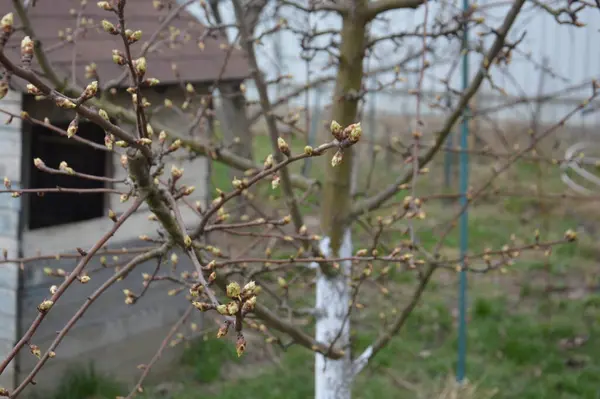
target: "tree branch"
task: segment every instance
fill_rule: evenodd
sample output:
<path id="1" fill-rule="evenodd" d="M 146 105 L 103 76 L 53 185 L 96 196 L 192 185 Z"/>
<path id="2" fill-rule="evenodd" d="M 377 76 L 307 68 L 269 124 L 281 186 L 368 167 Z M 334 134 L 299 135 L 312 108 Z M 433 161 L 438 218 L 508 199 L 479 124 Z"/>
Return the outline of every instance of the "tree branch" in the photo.
<path id="1" fill-rule="evenodd" d="M 422 0 L 378 0 L 369 4 L 366 11 L 366 15 L 367 20 L 372 20 L 380 14 L 390 10 L 411 8 L 415 9 L 425 2 Z"/>
<path id="2" fill-rule="evenodd" d="M 478 72 L 466 91 L 462 95 L 458 104 L 454 111 L 447 119 L 442 129 L 435 134 L 437 138 L 435 143 L 424 156 L 419 159 L 418 166 L 420 169 L 429 163 L 442 147 L 455 124 L 461 116 L 471 100 L 488 74 L 489 69 L 504 46 L 505 40 L 508 33 L 526 0 L 517 0 L 513 4 L 497 34 L 496 39 L 490 49 L 485 56 L 481 66 Z M 352 220 L 365 213 L 378 208 L 379 206 L 392 197 L 400 190 L 400 186 L 404 185 L 412 180 L 412 171 L 401 177 L 381 192 L 371 197 L 357 203 L 348 217 Z"/>

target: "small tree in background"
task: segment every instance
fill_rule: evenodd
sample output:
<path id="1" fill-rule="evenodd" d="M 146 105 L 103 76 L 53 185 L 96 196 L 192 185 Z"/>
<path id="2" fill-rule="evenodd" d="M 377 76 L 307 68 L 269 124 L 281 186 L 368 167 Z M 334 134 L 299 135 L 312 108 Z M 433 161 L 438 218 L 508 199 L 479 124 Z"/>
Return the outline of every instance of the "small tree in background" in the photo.
<path id="1" fill-rule="evenodd" d="M 152 83 L 152 53 L 135 58 L 135 46 L 146 34 L 122 30 L 120 21 L 127 21 L 127 0 L 97 2 L 107 15 L 97 28 L 115 37 L 119 64 L 129 73 L 132 83 L 128 90 L 135 100 L 129 109 L 97 94 L 105 89 L 93 81 L 67 85 L 51 70 L 44 71 L 48 84 L 30 67 L 34 55 L 42 67 L 46 66 L 44 49 L 27 37 L 21 43 L 21 60 L 11 59 L 0 47 L 0 64 L 4 69 L 1 92 L 6 93 L 10 79 L 25 79 L 29 92 L 53 101 L 60 108 L 76 111 L 77 117 L 67 131 L 56 130 L 69 137 L 76 136 L 80 117 L 103 128 L 107 148 L 121 159 L 131 181 L 130 192 L 117 194 L 133 205 L 122 215 L 110 214 L 115 224 L 92 249 L 86 251 L 49 298 L 38 306 L 39 316 L 0 365 L 0 374 L 31 338 L 40 324 L 72 284 L 90 278 L 85 266 L 144 202 L 160 224 L 162 237 L 140 230 L 140 236 L 157 244 L 138 254 L 120 268 L 86 303 L 58 335 L 51 347 L 41 354 L 38 365 L 13 392 L 1 391 L 4 396 L 17 398 L 46 363 L 50 365 L 62 339 L 106 288 L 132 272 L 137 265 L 152 259 L 164 260 L 175 247 L 185 251 L 195 269 L 177 274 L 162 267 L 156 275 L 145 277 L 147 289 L 153 280 L 168 280 L 188 291 L 191 306 L 172 331 L 185 322 L 192 311 L 216 312 L 222 320 L 218 336 L 234 335 L 238 356 L 248 350 L 244 332 L 248 327 L 263 333 L 269 342 L 284 348 L 296 343 L 315 353 L 315 396 L 320 399 L 350 398 L 353 380 L 401 330 L 437 269 L 456 269 L 463 259 L 442 255 L 441 246 L 465 207 L 453 210 L 437 244 L 427 249 L 417 242 L 417 225 L 426 218 L 425 206 L 429 198 L 417 189 L 417 181 L 427 181 L 428 167 L 484 82 L 496 87 L 489 72 L 497 63 L 507 62 L 518 43 L 506 39 L 526 0 L 511 2 L 501 22 L 488 26 L 483 12 L 474 7 L 468 13 L 456 12 L 441 21 L 429 22 L 427 15 L 432 4 L 419 0 L 395 0 L 301 3 L 282 2 L 281 6 L 312 15 L 333 14 L 342 22 L 339 30 L 300 29 L 277 20 L 272 29 L 257 33 L 240 0 L 232 0 L 239 45 L 247 54 L 272 152 L 257 162 L 194 138 L 187 128 L 177 132 L 146 121 L 148 110 L 141 100 L 142 89 Z M 392 169 L 396 175 L 357 200 L 353 169 L 363 167 L 355 158 L 364 136 L 358 109 L 366 94 L 364 62 L 375 47 L 406 37 L 417 38 L 421 49 L 391 62 L 392 68 L 410 59 L 416 64 L 417 85 L 414 89 L 416 114 L 405 156 L 397 162 L 407 167 Z M 286 102 L 269 96 L 269 79 L 260 71 L 255 46 L 264 36 L 288 28 L 305 40 L 330 35 L 335 38 L 323 45 L 314 44 L 315 50 L 330 53 L 335 85 L 328 121 L 329 139 L 316 146 L 297 146 L 281 137 L 275 105 Z M 431 131 L 421 116 L 423 77 L 435 54 L 435 40 L 460 42 L 465 26 L 479 26 L 490 40 L 468 51 L 481 54 L 482 62 L 465 92 L 447 88 L 456 98 L 455 106 L 448 111 L 440 129 Z M 220 186 L 210 204 L 196 208 L 197 222 L 193 229 L 187 228 L 180 211 L 192 189 L 179 183 L 184 171 L 168 165 L 169 154 L 185 153 L 208 156 L 240 170 L 240 177 Z M 351 333 L 356 314 L 371 309 L 378 316 L 397 295 L 385 288 L 392 271 L 416 274 L 417 284 L 407 303 L 380 327 L 380 335 L 357 356 L 352 351 Z M 544 243 L 536 232 L 528 242 L 469 256 L 468 270 L 490 272 L 510 264 L 525 250 L 542 251 L 577 238 L 573 231 L 566 231 L 563 239 Z M 387 36 L 370 38 L 369 29 L 390 10 L 425 8 L 425 21 L 412 32 L 390 24 Z M 469 204 L 488 192 L 494 180 L 583 106 L 564 116 L 560 123 L 536 134 L 529 146 L 505 157 L 482 186 L 470 191 Z M 265 244 L 259 253 L 248 252 L 232 258 L 220 248 L 205 242 L 208 234 L 217 230 L 233 237 L 250 236 Z M 310 157 L 325 157 L 325 171 L 321 178 L 306 178 L 292 173 L 293 165 Z M 317 191 L 319 199 L 320 228 L 309 227 L 302 209 L 302 195 Z M 244 196 L 253 210 L 233 221 L 228 210 L 233 199 Z M 63 164 L 56 169 L 36 158 L 33 165 L 44 171 L 87 177 Z M 577 14 L 587 7 L 555 9 L 545 8 L 544 12 L 559 12 L 570 17 L 564 23 L 580 25 Z M 2 18 L 2 47 L 8 42 L 16 27 L 11 14 Z M 386 299 L 377 298 L 366 310 L 363 295 L 368 286 L 378 287 Z M 351 230 L 366 219 L 369 241 L 357 243 Z M 400 225 L 404 235 L 388 246 L 381 242 L 385 232 Z M 12 0 L 27 31 L 36 29 L 28 23 L 25 2 Z M 212 7 L 205 7 L 207 25 L 215 29 L 222 29 Z M 281 201 L 264 202 L 264 187 L 282 192 Z M 135 397 L 157 356 L 153 357 L 129 397 Z M 377 91 L 395 85 L 403 78 L 399 69 Z M 392 213 L 382 212 L 382 207 L 402 194 Z M 308 315 L 313 319 L 314 332 L 297 322 Z M 5 181 L 6 193 L 25 194 Z M 202 109 L 190 118 L 200 124 L 204 119 Z M 314 301 L 305 299 L 314 278 Z M 129 292 L 125 301 L 134 305 L 139 296 Z M 119 114 L 121 125 L 113 124 L 109 118 Z M 27 123 L 43 123 L 21 115 Z M 589 99 L 596 96 L 595 83 Z M 277 208 L 286 210 L 278 217 Z"/>

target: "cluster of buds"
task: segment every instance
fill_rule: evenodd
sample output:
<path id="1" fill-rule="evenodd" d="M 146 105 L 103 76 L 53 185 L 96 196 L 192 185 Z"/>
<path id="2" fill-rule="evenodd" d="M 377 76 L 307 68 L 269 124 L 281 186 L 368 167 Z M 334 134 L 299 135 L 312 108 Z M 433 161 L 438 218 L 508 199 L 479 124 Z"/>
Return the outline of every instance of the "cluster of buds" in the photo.
<path id="1" fill-rule="evenodd" d="M 362 133 L 362 128 L 360 123 L 356 123 L 350 124 L 345 129 L 336 120 L 332 121 L 330 126 L 330 130 L 335 139 L 341 143 L 345 140 L 348 140 L 352 145 L 360 140 Z"/>
<path id="2" fill-rule="evenodd" d="M 28 93 L 36 96 L 43 95 L 42 91 L 40 90 L 34 85 L 30 83 L 29 82 L 26 86 L 27 90 Z"/>
<path id="3" fill-rule="evenodd" d="M 128 29 L 125 32 L 125 37 L 126 35 L 129 44 L 132 44 L 140 40 L 141 40 L 143 32 L 140 30 L 133 31 Z"/>
<path id="4" fill-rule="evenodd" d="M 39 359 L 41 358 L 41 350 L 38 345 L 33 344 L 29 344 L 30 351 L 33 355 Z"/>
<path id="5" fill-rule="evenodd" d="M 138 297 L 132 292 L 128 289 L 124 289 L 123 292 L 125 296 L 125 303 L 129 305 L 131 305 L 135 303 Z"/>
<path id="6" fill-rule="evenodd" d="M 98 75 L 97 68 L 97 64 L 95 63 L 91 63 L 85 66 L 85 78 L 90 79 L 98 80 L 99 76 Z"/>
<path id="7" fill-rule="evenodd" d="M 43 270 L 45 275 L 55 277 L 66 277 L 67 275 L 66 271 L 65 270 L 60 268 L 56 269 L 53 269 L 49 267 L 45 267 Z"/>
<path id="8" fill-rule="evenodd" d="M 406 196 L 403 201 L 403 208 L 407 211 L 406 218 L 411 219 L 415 217 L 418 219 L 422 220 L 426 218 L 426 213 L 422 210 L 423 202 L 420 198 L 414 198 L 411 196 Z"/>
<path id="9" fill-rule="evenodd" d="M 112 52 L 112 59 L 114 63 L 121 66 L 126 64 L 126 60 L 125 56 L 121 51 L 117 49 L 113 49 Z"/>
<path id="10" fill-rule="evenodd" d="M 63 161 L 59 163 L 59 170 L 60 170 L 70 175 L 74 175 L 75 173 L 75 172 L 72 168 L 68 166 L 67 162 Z"/>

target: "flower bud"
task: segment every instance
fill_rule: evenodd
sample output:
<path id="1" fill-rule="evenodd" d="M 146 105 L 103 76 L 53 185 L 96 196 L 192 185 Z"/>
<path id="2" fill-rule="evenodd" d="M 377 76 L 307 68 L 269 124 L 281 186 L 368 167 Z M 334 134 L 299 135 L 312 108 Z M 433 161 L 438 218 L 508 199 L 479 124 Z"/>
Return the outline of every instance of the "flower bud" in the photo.
<path id="1" fill-rule="evenodd" d="M 234 178 L 232 181 L 232 185 L 234 188 L 239 189 L 243 187 L 243 182 L 235 177 Z"/>
<path id="2" fill-rule="evenodd" d="M 218 313 L 220 313 L 222 315 L 226 315 L 228 314 L 228 310 L 227 305 L 223 304 L 219 305 L 218 305 L 216 309 Z"/>
<path id="3" fill-rule="evenodd" d="M 29 36 L 25 36 L 21 42 L 21 56 L 29 56 L 33 55 L 33 41 Z"/>
<path id="4" fill-rule="evenodd" d="M 245 339 L 241 333 L 239 333 L 238 336 L 236 343 L 236 352 L 239 358 L 240 358 L 245 351 L 247 344 L 246 340 Z"/>
<path id="5" fill-rule="evenodd" d="M 53 306 L 54 302 L 50 300 L 44 300 L 43 302 L 38 305 L 38 311 L 42 313 L 44 313 L 48 311 Z"/>
<path id="6" fill-rule="evenodd" d="M 309 156 L 313 154 L 313 147 L 307 145 L 304 149 L 304 153 Z"/>
<path id="7" fill-rule="evenodd" d="M 353 143 L 355 143 L 359 141 L 362 134 L 362 130 L 361 125 L 360 123 L 357 123 L 350 125 L 351 127 L 349 135 L 349 140 Z"/>
<path id="8" fill-rule="evenodd" d="M 282 277 L 278 277 L 277 280 L 278 284 L 281 288 L 286 289 L 288 288 L 288 284 L 286 280 Z"/>
<path id="9" fill-rule="evenodd" d="M 174 165 L 172 165 L 171 171 L 171 175 L 173 179 L 177 180 L 178 179 L 183 175 L 184 169 L 182 168 L 180 169 L 178 168 Z"/>
<path id="10" fill-rule="evenodd" d="M 77 133 L 78 129 L 78 123 L 77 119 L 73 119 L 70 123 L 67 129 L 67 137 L 70 138 L 71 138 Z"/>
<path id="11" fill-rule="evenodd" d="M 115 64 L 120 65 L 124 65 L 126 62 L 124 55 L 119 50 L 115 49 L 113 50 L 112 51 L 112 59 Z"/>
<path id="12" fill-rule="evenodd" d="M 90 63 L 90 64 L 85 66 L 85 77 L 89 79 L 93 78 L 97 78 L 97 65 L 94 63 Z"/>
<path id="13" fill-rule="evenodd" d="M 110 134 L 106 134 L 104 140 L 105 145 L 107 149 L 112 150 L 113 148 L 114 141 Z"/>
<path id="14" fill-rule="evenodd" d="M 234 282 L 229 283 L 229 285 L 227 285 L 227 296 L 230 298 L 235 298 L 239 297 L 241 293 L 241 289 L 239 284 L 234 281 Z"/>
<path id="15" fill-rule="evenodd" d="M 13 29 L 13 25 L 14 21 L 13 13 L 9 13 L 5 15 L 4 15 L 0 21 L 0 26 L 4 33 L 11 33 Z"/>
<path id="16" fill-rule="evenodd" d="M 169 152 L 173 152 L 177 150 L 181 147 L 182 143 L 180 139 L 176 139 L 168 148 Z"/>
<path id="17" fill-rule="evenodd" d="M 279 175 L 274 175 L 271 184 L 273 190 L 274 190 L 278 188 L 280 184 L 280 179 Z"/>
<path id="18" fill-rule="evenodd" d="M 106 11 L 112 11 L 113 9 L 112 5 L 107 1 L 99 1 L 97 4 L 98 7 Z"/>
<path id="19" fill-rule="evenodd" d="M 338 166 L 342 162 L 343 158 L 343 152 L 340 150 L 338 150 L 334 155 L 332 158 L 331 162 L 331 166 L 334 167 Z"/>
<path id="20" fill-rule="evenodd" d="M 103 30 L 108 33 L 113 35 L 117 35 L 118 33 L 117 29 L 115 27 L 112 23 L 107 20 L 104 20 L 101 22 Z"/>
<path id="21" fill-rule="evenodd" d="M 164 130 L 159 133 L 159 143 L 162 144 L 166 141 L 167 137 L 167 135 L 165 131 Z"/>
<path id="22" fill-rule="evenodd" d="M 7 81 L 5 80 L 7 79 L 1 79 L 0 82 L 0 99 L 2 99 L 5 97 L 9 90 L 9 86 Z"/>
<path id="23" fill-rule="evenodd" d="M 44 162 L 39 158 L 35 158 L 33 162 L 34 162 L 34 166 L 39 169 L 45 166 Z"/>
<path id="24" fill-rule="evenodd" d="M 277 140 L 277 144 L 280 151 L 281 152 L 285 155 L 288 156 L 291 154 L 289 146 L 285 140 L 283 138 L 279 137 Z"/>
<path id="25" fill-rule="evenodd" d="M 224 323 L 219 329 L 217 333 L 217 338 L 221 338 L 227 335 L 229 327 L 229 323 Z M 223 306 L 225 305 L 221 305 L 219 306 Z"/>
<path id="26" fill-rule="evenodd" d="M 28 94 L 37 95 L 42 95 L 43 93 L 34 85 L 30 83 L 26 86 Z"/>
<path id="27" fill-rule="evenodd" d="M 255 293 L 257 287 L 255 281 L 250 281 L 244 286 L 242 291 L 244 295 L 251 295 Z"/>
<path id="28" fill-rule="evenodd" d="M 213 308 L 213 306 L 207 303 L 194 301 L 193 303 L 192 301 L 192 305 L 202 312 L 207 311 Z"/>
<path id="29" fill-rule="evenodd" d="M 142 38 L 142 31 L 140 30 L 136 30 L 138 31 L 134 31 L 130 36 L 129 34 L 128 39 L 130 43 L 134 43 L 138 41 Z"/>
<path id="30" fill-rule="evenodd" d="M 87 85 L 87 86 L 84 92 L 84 97 L 86 98 L 90 98 L 95 97 L 96 94 L 98 89 L 98 81 L 94 81 Z"/>
<path id="31" fill-rule="evenodd" d="M 146 59 L 145 57 L 141 57 L 133 62 L 136 69 L 138 76 L 142 77 L 146 73 L 147 65 Z"/>
<path id="32" fill-rule="evenodd" d="M 342 134 L 343 128 L 337 121 L 333 120 L 331 123 L 330 128 L 330 130 L 332 134 L 336 139 L 341 140 L 341 136 Z"/>
<path id="33" fill-rule="evenodd" d="M 160 82 L 160 80 L 156 78 L 149 78 L 144 81 L 148 86 L 155 86 L 159 84 Z M 166 103 L 166 100 L 165 101 Z"/>
<path id="34" fill-rule="evenodd" d="M 68 99 L 63 97 L 59 97 L 56 101 L 56 105 L 61 108 L 68 109 L 72 109 L 76 107 L 76 104 L 72 102 L 72 101 Z"/>
<path id="35" fill-rule="evenodd" d="M 264 168 L 265 170 L 270 169 L 273 165 L 273 155 L 271 154 L 269 154 L 265 160 L 264 163 Z"/>
<path id="36" fill-rule="evenodd" d="M 73 169 L 68 166 L 67 162 L 63 161 L 59 164 L 59 170 L 60 170 L 70 175 L 74 175 L 75 173 Z"/>
<path id="37" fill-rule="evenodd" d="M 564 235 L 565 239 L 570 242 L 576 241 L 577 237 L 577 233 L 574 231 L 570 229 L 566 231 Z"/>
<path id="38" fill-rule="evenodd" d="M 108 121 L 109 121 L 109 117 L 107 113 L 104 109 L 100 109 L 98 112 L 99 115 L 104 119 Z"/>

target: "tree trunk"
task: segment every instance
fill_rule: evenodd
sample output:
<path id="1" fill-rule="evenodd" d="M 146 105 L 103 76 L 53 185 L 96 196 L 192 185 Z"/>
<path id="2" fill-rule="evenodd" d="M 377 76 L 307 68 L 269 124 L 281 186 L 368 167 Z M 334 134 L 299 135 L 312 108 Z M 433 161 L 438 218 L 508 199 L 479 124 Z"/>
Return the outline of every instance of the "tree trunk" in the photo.
<path id="1" fill-rule="evenodd" d="M 347 276 L 349 276 L 351 269 L 351 262 L 342 262 L 339 273 L 334 276 L 327 276 L 323 271 L 318 270 L 316 285 L 316 308 L 326 310 L 318 318 L 315 335 L 318 342 L 332 343 L 335 339 L 335 345 L 345 350 L 345 356 L 338 360 L 331 360 L 317 353 L 315 360 L 315 399 L 343 399 L 351 397 L 352 377 L 352 365 L 350 353 L 350 324 L 346 317 L 351 299 L 351 294 Z M 350 257 L 352 253 L 351 231 L 347 228 L 339 253 L 339 257 Z M 324 239 L 321 243 L 321 251 L 325 256 L 330 256 L 329 239 Z"/>
<path id="2" fill-rule="evenodd" d="M 320 313 L 316 323 L 316 337 L 319 342 L 330 343 L 335 340 L 335 345 L 345 351 L 345 356 L 338 360 L 325 359 L 322 355 L 316 353 L 315 366 L 315 399 L 350 399 L 352 386 L 352 368 L 350 348 L 350 320 L 346 318 L 351 298 L 349 285 L 351 262 L 342 262 L 339 270 L 320 269 L 317 276 L 316 293 L 316 306 Z M 358 96 L 361 87 L 363 71 L 364 43 L 366 30 L 364 16 L 367 0 L 357 0 L 355 4 L 356 8 L 344 18 L 341 34 L 340 57 L 333 102 L 332 119 L 345 126 L 355 122 L 357 112 Z M 325 237 L 321 243 L 321 251 L 328 257 L 347 257 L 352 255 L 351 228 L 343 224 L 351 206 L 353 148 L 344 149 L 343 162 L 334 168 L 328 162 L 323 190 L 321 225 Z"/>
<path id="3" fill-rule="evenodd" d="M 222 127 L 222 132 L 225 144 L 228 145 L 233 152 L 248 159 L 253 159 L 252 154 L 252 137 L 249 130 L 249 125 L 246 110 L 246 101 L 245 97 L 240 91 L 239 83 L 223 82 L 218 87 L 221 94 L 222 112 L 223 119 L 221 123 Z"/>

